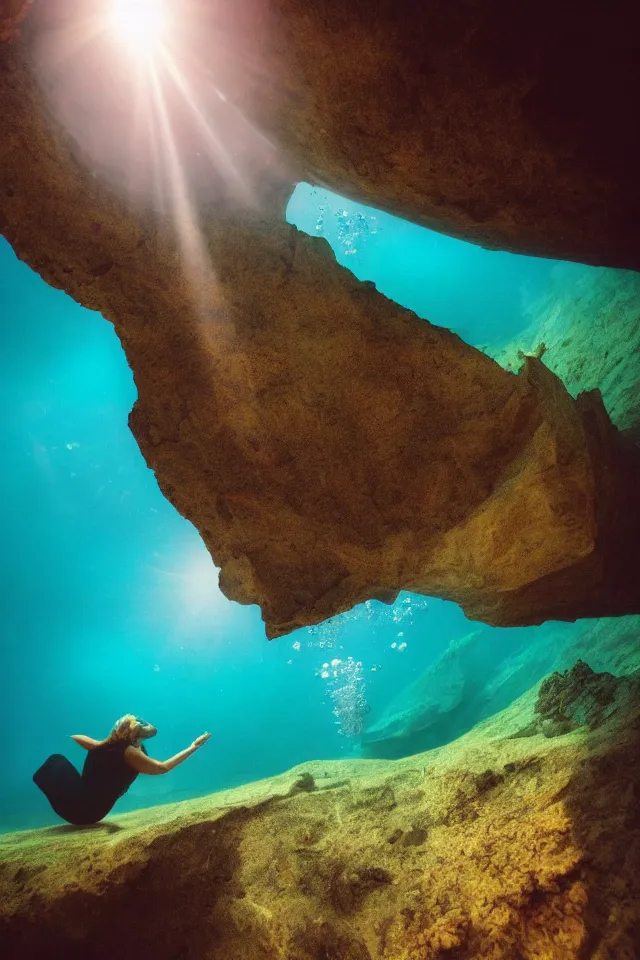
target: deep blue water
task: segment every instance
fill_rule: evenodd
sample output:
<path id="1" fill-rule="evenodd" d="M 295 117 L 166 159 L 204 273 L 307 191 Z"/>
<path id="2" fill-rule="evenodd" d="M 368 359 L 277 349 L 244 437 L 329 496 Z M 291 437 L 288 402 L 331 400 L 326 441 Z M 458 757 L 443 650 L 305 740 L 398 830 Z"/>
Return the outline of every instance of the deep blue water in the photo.
<path id="1" fill-rule="evenodd" d="M 5 739 L 0 829 L 13 829 L 57 821 L 30 776 L 50 752 L 61 752 L 80 765 L 84 753 L 67 738 L 75 732 L 101 738 L 125 711 L 144 715 L 160 729 L 149 750 L 157 757 L 171 756 L 208 728 L 214 737 L 201 751 L 165 778 L 139 777 L 117 810 L 195 795 L 276 773 L 305 760 L 358 754 L 358 739 L 343 736 L 332 712 L 333 659 L 361 662 L 357 684 L 373 716 L 470 624 L 453 604 L 402 595 L 394 609 L 375 603 L 311 632 L 303 630 L 275 642 L 267 643 L 258 609 L 228 602 L 218 589 L 215 569 L 194 528 L 162 497 L 126 425 L 135 394 L 131 373 L 111 325 L 45 284 L 0 240 L 1 309 L 0 380 L 3 452 L 0 497 L 3 533 L 0 641 Z M 301 185 L 290 204 L 289 219 L 308 232 L 327 236 L 341 261 L 393 299 L 478 345 L 515 333 L 525 323 L 527 303 L 543 293 L 556 266 L 550 262 L 481 250 Z"/>

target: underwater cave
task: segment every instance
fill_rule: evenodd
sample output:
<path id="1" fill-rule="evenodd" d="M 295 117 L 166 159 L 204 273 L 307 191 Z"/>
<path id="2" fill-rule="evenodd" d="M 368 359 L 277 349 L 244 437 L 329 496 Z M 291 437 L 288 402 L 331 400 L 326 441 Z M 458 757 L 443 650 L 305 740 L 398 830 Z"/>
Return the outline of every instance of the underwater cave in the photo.
<path id="1" fill-rule="evenodd" d="M 0 800 L 0 955 L 9 958 L 261 960 L 633 960 L 640 957 L 640 165 L 640 47 L 631 6 L 496 0 L 377 0 L 369 5 L 328 0 L 0 0 L 0 218 L 3 579 L 1 653 L 8 735 Z"/>

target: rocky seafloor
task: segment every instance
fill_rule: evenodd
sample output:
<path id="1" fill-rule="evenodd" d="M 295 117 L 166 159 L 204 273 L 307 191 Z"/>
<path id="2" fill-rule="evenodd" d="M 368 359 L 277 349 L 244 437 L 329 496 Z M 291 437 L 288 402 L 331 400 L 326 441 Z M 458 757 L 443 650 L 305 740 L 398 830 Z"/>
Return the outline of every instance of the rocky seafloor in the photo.
<path id="1" fill-rule="evenodd" d="M 455 960 L 484 957 L 496 960 L 626 960 L 640 955 L 640 677 L 595 673 L 581 660 L 570 671 L 550 675 L 506 709 L 447 746 L 398 761 L 377 760 L 312 762 L 279 777 L 191 801 L 113 816 L 95 829 L 78 829 L 62 826 L 0 837 L 0 954 L 6 958 L 64 957 L 68 960 L 141 957 L 223 960 Z"/>
<path id="2" fill-rule="evenodd" d="M 503 710 L 548 674 L 569 669 L 580 659 L 585 660 L 593 670 L 623 677 L 640 669 L 640 616 L 580 621 L 574 625 L 554 624 L 533 636 L 526 631 L 494 631 L 477 623 L 465 636 L 454 638 L 442 653 L 393 697 L 381 713 L 372 715 L 364 734 L 364 750 L 369 757 L 395 759 L 445 745 L 464 734 L 479 723 Z"/>

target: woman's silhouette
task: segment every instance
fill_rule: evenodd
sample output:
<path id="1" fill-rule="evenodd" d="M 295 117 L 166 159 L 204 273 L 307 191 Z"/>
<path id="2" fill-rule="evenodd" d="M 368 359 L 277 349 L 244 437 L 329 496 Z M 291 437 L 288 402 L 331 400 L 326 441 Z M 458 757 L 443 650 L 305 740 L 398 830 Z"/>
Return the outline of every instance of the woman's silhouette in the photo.
<path id="1" fill-rule="evenodd" d="M 64 756 L 57 754 L 50 756 L 34 775 L 33 780 L 46 796 L 56 814 L 70 823 L 77 825 L 95 824 L 107 815 L 119 797 L 125 793 L 139 774 L 157 775 L 166 773 L 184 761 L 210 738 L 209 732 L 201 735 L 186 749 L 164 762 L 148 757 L 143 741 L 157 735 L 156 727 L 129 713 L 117 721 L 108 737 L 101 741 L 82 735 L 73 735 L 72 739 L 88 751 L 81 775 Z"/>

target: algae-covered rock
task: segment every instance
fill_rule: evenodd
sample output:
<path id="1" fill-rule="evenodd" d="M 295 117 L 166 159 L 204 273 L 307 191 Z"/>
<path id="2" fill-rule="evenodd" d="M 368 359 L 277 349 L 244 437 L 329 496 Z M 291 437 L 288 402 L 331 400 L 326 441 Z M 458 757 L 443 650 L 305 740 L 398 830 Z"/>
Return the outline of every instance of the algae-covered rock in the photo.
<path id="1" fill-rule="evenodd" d="M 637 385 L 640 374 L 640 274 L 628 271 L 582 268 L 565 266 L 555 271 L 557 275 L 544 295 L 527 305 L 528 326 L 513 342 L 496 346 L 489 351 L 505 368 L 517 370 L 527 355 L 535 355 L 544 345 L 544 363 L 560 377 L 572 396 L 596 388 L 600 391 L 606 408 L 616 426 L 640 436 L 640 390 Z"/>
<path id="2" fill-rule="evenodd" d="M 561 674 L 556 672 L 544 680 L 540 687 L 535 709 L 537 725 L 547 737 L 562 735 L 583 726 L 593 729 L 601 725 L 612 712 L 620 708 L 621 697 L 627 700 L 640 692 L 640 676 L 631 681 L 626 678 L 618 678 L 608 673 L 596 674 L 584 661 L 578 661 L 573 668 Z"/>
<path id="3" fill-rule="evenodd" d="M 581 658 L 597 672 L 609 671 L 618 676 L 640 670 L 640 616 L 579 622 L 575 625 L 549 625 L 538 631 L 491 631 L 480 629 L 453 640 L 445 651 L 416 679 L 397 693 L 382 712 L 367 728 L 363 737 L 366 755 L 376 757 L 399 757 L 446 743 L 466 732 L 479 722 L 503 709 L 551 671 L 565 671 Z"/>
<path id="4" fill-rule="evenodd" d="M 485 687 L 495 672 L 500 656 L 500 644 L 504 648 L 503 655 L 515 646 L 513 637 L 498 634 L 497 640 L 489 630 L 478 629 L 452 641 L 444 652 L 421 674 L 394 697 L 380 716 L 367 726 L 363 740 L 372 756 L 389 756 L 388 741 L 399 741 L 400 756 L 440 745 L 469 730 L 479 718 L 480 704 L 485 698 Z"/>
<path id="5" fill-rule="evenodd" d="M 579 664 L 563 676 L 551 677 L 506 710 L 445 747 L 399 761 L 334 761 L 309 763 L 287 775 L 196 800 L 114 817 L 95 829 L 54 828 L 0 837 L 0 952 L 10 960 L 44 960 L 51 957 L 90 960 L 193 957 L 220 960 L 462 960 L 543 957 L 547 960 L 634 959 L 640 956 L 637 934 L 640 917 L 640 706 L 636 679 L 598 675 Z M 549 737 L 534 725 L 568 716 L 572 730 Z M 315 781 L 316 790 L 291 791 L 305 773 Z M 392 794 L 395 804 L 380 804 L 380 797 Z"/>

